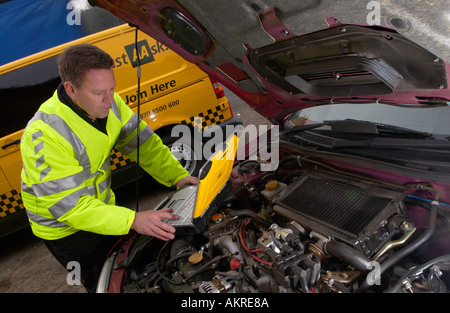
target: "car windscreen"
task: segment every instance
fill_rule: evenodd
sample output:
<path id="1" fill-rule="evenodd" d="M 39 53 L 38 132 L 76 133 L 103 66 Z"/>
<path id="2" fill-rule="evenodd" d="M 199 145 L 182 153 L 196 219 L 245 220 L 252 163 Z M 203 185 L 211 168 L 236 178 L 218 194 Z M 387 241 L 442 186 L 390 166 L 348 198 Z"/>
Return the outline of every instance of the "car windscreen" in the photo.
<path id="1" fill-rule="evenodd" d="M 448 122 L 450 119 L 450 106 L 430 106 L 408 105 L 390 105 L 378 103 L 343 103 L 341 104 L 327 105 L 308 108 L 294 112 L 286 123 L 287 128 L 292 127 L 300 122 L 309 124 L 314 123 L 318 123 L 329 120 L 342 120 L 351 119 L 398 126 L 422 132 L 446 136 L 450 135 L 450 125 Z"/>

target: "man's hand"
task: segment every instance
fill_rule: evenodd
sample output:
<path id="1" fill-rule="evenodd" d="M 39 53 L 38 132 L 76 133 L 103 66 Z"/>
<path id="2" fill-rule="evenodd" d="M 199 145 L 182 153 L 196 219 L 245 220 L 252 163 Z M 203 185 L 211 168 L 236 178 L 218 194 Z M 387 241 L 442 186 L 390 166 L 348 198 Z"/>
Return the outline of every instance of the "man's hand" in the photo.
<path id="1" fill-rule="evenodd" d="M 165 241 L 172 239 L 174 239 L 175 228 L 162 221 L 162 220 L 167 219 L 178 220 L 178 215 L 171 213 L 173 209 L 169 208 L 156 211 L 153 210 L 138 212 L 135 215 L 135 220 L 130 228 L 141 234 L 148 235 L 152 236 Z"/>
<path id="2" fill-rule="evenodd" d="M 176 187 L 177 190 L 183 186 L 187 184 L 196 185 L 198 184 L 198 177 L 188 176 L 181 179 L 177 182 Z"/>
<path id="3" fill-rule="evenodd" d="M 141 234 L 152 236 L 165 241 L 172 239 L 174 239 L 175 228 L 162 221 L 162 220 L 169 219 L 177 220 L 179 218 L 178 215 L 172 213 L 172 208 L 168 208 L 155 211 L 153 210 L 138 212 L 135 214 L 135 218 L 131 227 L 132 229 Z M 198 181 L 196 177 L 188 176 L 181 179 L 176 185 L 177 190 L 184 185 L 188 184 L 197 185 Z"/>

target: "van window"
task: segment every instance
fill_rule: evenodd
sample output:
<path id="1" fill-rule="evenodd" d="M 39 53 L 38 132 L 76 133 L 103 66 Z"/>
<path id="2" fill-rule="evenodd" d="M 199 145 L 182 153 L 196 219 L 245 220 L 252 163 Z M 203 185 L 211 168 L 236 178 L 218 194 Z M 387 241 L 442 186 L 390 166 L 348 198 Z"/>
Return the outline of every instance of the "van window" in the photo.
<path id="1" fill-rule="evenodd" d="M 3 99 L 0 103 L 0 138 L 19 130 L 23 129 L 42 103 L 51 97 L 60 81 L 56 61 L 57 55 L 4 74 L 0 76 L 0 99 Z"/>

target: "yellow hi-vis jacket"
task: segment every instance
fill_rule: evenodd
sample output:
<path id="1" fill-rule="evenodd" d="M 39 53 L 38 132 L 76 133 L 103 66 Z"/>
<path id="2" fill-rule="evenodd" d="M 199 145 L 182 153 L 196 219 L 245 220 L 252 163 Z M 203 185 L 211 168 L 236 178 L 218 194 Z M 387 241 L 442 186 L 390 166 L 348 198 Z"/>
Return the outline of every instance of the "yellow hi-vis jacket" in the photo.
<path id="1" fill-rule="evenodd" d="M 23 169 L 21 174 L 22 198 L 34 235 L 47 240 L 59 239 L 81 230 L 108 235 L 127 235 L 134 220 L 135 214 L 134 210 L 115 205 L 115 196 L 110 187 L 111 180 L 110 155 L 113 148 L 128 156 L 131 160 L 136 160 L 137 152 L 137 117 L 117 94 L 107 119 L 106 131 L 107 135 L 86 122 L 68 106 L 60 102 L 56 91 L 52 98 L 43 103 L 25 129 L 21 142 L 21 150 L 23 161 Z M 145 122 L 141 121 L 139 134 L 140 154 L 139 165 L 158 181 L 170 187 L 189 174 L 172 155 L 170 151 Z"/>

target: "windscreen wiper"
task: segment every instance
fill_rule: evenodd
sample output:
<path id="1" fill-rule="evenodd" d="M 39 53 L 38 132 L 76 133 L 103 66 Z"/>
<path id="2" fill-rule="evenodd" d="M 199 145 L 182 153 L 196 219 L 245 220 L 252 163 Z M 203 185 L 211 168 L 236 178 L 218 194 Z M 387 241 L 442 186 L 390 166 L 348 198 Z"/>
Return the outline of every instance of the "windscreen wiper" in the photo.
<path id="1" fill-rule="evenodd" d="M 281 132 L 280 131 L 280 135 L 284 135 L 302 132 L 322 127 L 322 126 L 329 125 L 329 122 L 323 121 L 325 122 L 311 124 L 297 125 L 285 131 Z"/>
<path id="2" fill-rule="evenodd" d="M 303 125 L 297 125 L 282 134 L 288 134 L 307 131 L 325 126 L 330 126 L 330 131 L 338 133 L 346 133 L 367 134 L 378 135 L 381 133 L 387 133 L 404 134 L 420 136 L 426 138 L 430 138 L 433 136 L 431 133 L 419 131 L 407 128 L 392 125 L 359 120 L 349 119 L 344 120 L 334 120 L 324 121 L 320 123 L 309 124 Z"/>
<path id="3" fill-rule="evenodd" d="M 434 138 L 432 134 L 429 133 L 392 125 L 347 119 L 338 121 L 327 121 L 313 124 L 296 126 L 284 133 L 285 134 L 300 133 L 325 126 L 330 126 L 329 130 L 329 134 L 321 133 L 319 140 L 321 144 L 333 148 L 349 148 L 353 147 L 387 149 L 450 149 L 450 141 L 446 139 L 438 140 Z M 332 136 L 333 133 L 345 133 L 365 136 L 361 138 L 345 139 Z M 313 133 L 309 133 L 307 142 L 314 143 Z M 388 133 L 395 134 L 395 137 L 387 137 L 379 136 Z M 299 135 L 300 139 L 305 135 Z"/>
<path id="4" fill-rule="evenodd" d="M 330 146 L 334 148 L 341 148 L 362 147 L 382 149 L 404 149 L 402 150 L 411 149 L 450 149 L 450 142 L 447 140 L 429 140 L 402 138 L 390 138 L 376 137 L 372 138 L 363 140 L 348 140 L 342 139 L 330 138 Z"/>
<path id="5" fill-rule="evenodd" d="M 284 135 L 296 133 L 299 133 L 318 128 L 329 125 L 333 125 L 331 124 L 336 123 L 342 122 L 338 120 L 331 120 L 329 121 L 325 121 L 318 123 L 299 125 L 297 125 L 283 132 L 280 132 L 280 135 Z"/>
<path id="6" fill-rule="evenodd" d="M 426 132 L 398 126 L 386 124 L 378 123 L 374 123 L 376 126 L 379 132 L 387 133 L 404 134 L 420 136 L 422 137 L 429 138 L 433 137 L 433 134 Z"/>

